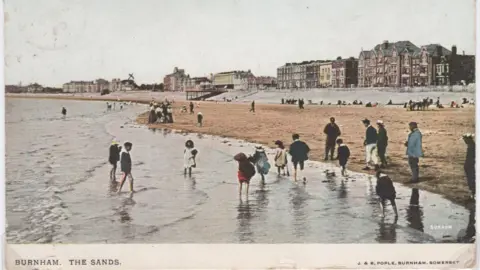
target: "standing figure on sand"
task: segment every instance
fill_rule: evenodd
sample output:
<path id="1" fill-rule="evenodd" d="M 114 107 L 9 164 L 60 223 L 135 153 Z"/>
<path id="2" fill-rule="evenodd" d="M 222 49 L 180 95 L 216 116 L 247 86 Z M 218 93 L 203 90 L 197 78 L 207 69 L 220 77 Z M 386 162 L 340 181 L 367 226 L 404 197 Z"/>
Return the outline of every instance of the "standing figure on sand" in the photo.
<path id="1" fill-rule="evenodd" d="M 237 174 L 239 183 L 239 195 L 241 198 L 243 186 L 244 183 L 246 186 L 246 196 L 248 199 L 249 184 L 251 179 L 255 174 L 255 168 L 254 166 L 247 157 L 244 153 L 239 153 L 233 157 L 238 163 L 238 170 Z"/>
<path id="2" fill-rule="evenodd" d="M 123 174 L 121 179 L 119 189 L 118 187 L 117 193 L 120 193 L 124 183 L 128 176 L 129 180 L 130 188 L 130 192 L 132 193 L 134 192 L 133 187 L 133 182 L 134 180 L 131 172 L 132 168 L 132 162 L 130 154 L 130 152 L 133 146 L 131 142 L 125 142 L 121 154 L 120 165 L 121 163 L 121 170 Z"/>
<path id="3" fill-rule="evenodd" d="M 294 142 L 290 145 L 289 154 L 290 154 L 292 158 L 291 158 L 294 168 L 294 181 L 297 181 L 298 174 L 299 174 L 297 169 L 300 168 L 300 172 L 303 172 L 304 168 L 304 162 L 309 159 L 308 158 L 308 154 L 310 150 L 309 146 L 305 143 L 306 142 L 300 141 L 300 137 L 299 134 L 294 134 L 293 133 L 292 138 Z M 301 176 L 299 177 L 303 179 L 304 182 L 306 182 L 306 178 L 304 175 L 303 178 Z"/>
<path id="4" fill-rule="evenodd" d="M 66 118 L 67 111 L 65 107 L 62 107 L 62 111 L 61 112 L 64 118 L 65 116 Z"/>
<path id="5" fill-rule="evenodd" d="M 186 175 L 188 170 L 188 175 L 191 176 L 192 174 L 192 168 L 196 168 L 196 157 L 198 153 L 198 152 L 194 147 L 194 142 L 191 140 L 187 140 L 185 144 L 184 155 L 184 175 Z"/>
<path id="6" fill-rule="evenodd" d="M 408 136 L 407 140 L 404 145 L 407 147 L 406 154 L 408 157 L 408 163 L 411 170 L 412 176 L 410 183 L 419 183 L 419 161 L 420 157 L 424 157 L 423 156 L 422 135 L 420 131 L 416 122 L 410 122 L 409 125 L 410 132 Z"/>
<path id="7" fill-rule="evenodd" d="M 328 160 L 328 155 L 330 152 L 330 159 L 334 161 L 334 154 L 336 141 L 337 139 L 341 134 L 340 128 L 338 126 L 335 122 L 335 118 L 331 116 L 330 121 L 331 122 L 327 124 L 324 129 L 324 133 L 326 134 L 325 153 L 325 161 Z"/>
<path id="8" fill-rule="evenodd" d="M 376 151 L 377 141 L 377 130 L 370 124 L 370 120 L 365 118 L 362 122 L 366 128 L 366 134 L 364 143 L 365 147 L 366 155 L 366 166 L 362 169 L 365 170 L 370 170 L 370 164 L 374 165 L 374 167 L 377 163 L 376 158 L 374 151 Z"/>

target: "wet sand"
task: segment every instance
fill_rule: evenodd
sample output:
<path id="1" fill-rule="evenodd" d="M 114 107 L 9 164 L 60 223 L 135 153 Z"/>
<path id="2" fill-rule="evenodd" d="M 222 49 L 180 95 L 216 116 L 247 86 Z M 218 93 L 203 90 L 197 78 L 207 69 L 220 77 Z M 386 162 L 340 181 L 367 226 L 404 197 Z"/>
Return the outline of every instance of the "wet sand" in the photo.
<path id="1" fill-rule="evenodd" d="M 469 203 L 469 192 L 464 175 L 463 166 L 466 151 L 466 147 L 461 137 L 463 133 L 475 131 L 475 111 L 473 106 L 466 108 L 408 112 L 404 109 L 387 107 L 368 108 L 357 106 L 338 107 L 334 106 L 306 106 L 305 110 L 299 110 L 295 105 L 277 105 L 257 104 L 255 113 L 249 113 L 249 104 L 201 102 L 199 108 L 195 108 L 196 113 L 200 111 L 204 114 L 204 127 L 196 127 L 196 115 L 184 114 L 180 113 L 180 106 L 186 103 L 176 102 L 174 110 L 174 124 L 155 124 L 150 127 L 161 127 L 241 139 L 274 147 L 274 141 L 278 139 L 290 144 L 292 133 L 299 133 L 302 139 L 308 143 L 311 149 L 310 160 L 323 161 L 325 137 L 322 130 L 332 115 L 336 118 L 342 132 L 342 137 L 352 153 L 348 166 L 349 170 L 360 172 L 365 165 L 365 157 L 363 144 L 365 129 L 360 120 L 367 118 L 374 122 L 378 119 L 384 120 L 389 138 L 389 144 L 387 151 L 389 166 L 385 171 L 397 182 L 404 183 L 410 180 L 410 171 L 406 157 L 404 143 L 408 134 L 408 122 L 417 121 L 423 136 L 423 144 L 425 156 L 420 162 L 421 182 L 410 186 L 440 194 L 453 201 L 465 205 Z M 143 124 L 147 123 L 147 113 L 138 116 L 137 122 Z M 328 161 L 336 165 L 338 161 Z M 373 170 L 366 173 L 373 174 Z"/>
<path id="2" fill-rule="evenodd" d="M 254 145 L 245 141 L 166 129 L 151 129 L 135 123 L 137 115 L 146 110 L 146 105 L 125 106 L 123 110 L 108 111 L 101 102 L 78 102 L 74 101 L 7 99 L 7 162 L 6 193 L 7 241 L 11 243 L 422 243 L 471 242 L 475 233 L 474 209 L 466 209 L 436 194 L 396 184 L 399 218 L 395 221 L 391 208 L 387 207 L 387 218 L 379 218 L 380 208 L 374 187 L 375 179 L 364 174 L 349 172 L 350 178 L 340 177 L 338 165 L 310 161 L 306 163 L 305 176 L 309 179 L 307 183 L 295 183 L 271 170 L 266 177 L 266 184 L 261 184 L 259 175 L 252 179 L 249 199 L 238 200 L 236 165 L 232 157 L 240 151 L 252 154 Z M 117 194 L 111 190 L 108 176 L 110 168 L 106 154 L 112 136 L 121 142 L 132 141 L 134 145 L 132 153 L 135 193 L 124 192 Z M 183 175 L 183 145 L 188 138 L 194 140 L 199 153 L 197 166 L 191 178 Z M 67 118 L 63 120 L 58 109 L 65 105 L 69 111 Z M 334 170 L 338 176 L 325 176 L 324 169 Z M 273 152 L 266 149 L 271 161 Z"/>

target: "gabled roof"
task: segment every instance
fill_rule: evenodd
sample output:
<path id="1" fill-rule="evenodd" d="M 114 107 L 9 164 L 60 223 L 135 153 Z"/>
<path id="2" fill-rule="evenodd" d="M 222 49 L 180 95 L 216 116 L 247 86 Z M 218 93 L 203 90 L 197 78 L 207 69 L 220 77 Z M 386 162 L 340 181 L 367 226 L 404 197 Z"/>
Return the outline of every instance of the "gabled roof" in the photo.
<path id="1" fill-rule="evenodd" d="M 435 56 L 441 56 L 439 55 L 438 54 L 437 47 L 440 46 L 441 48 L 442 55 L 451 55 L 452 52 L 439 44 L 429 44 L 423 46 L 430 55 Z"/>

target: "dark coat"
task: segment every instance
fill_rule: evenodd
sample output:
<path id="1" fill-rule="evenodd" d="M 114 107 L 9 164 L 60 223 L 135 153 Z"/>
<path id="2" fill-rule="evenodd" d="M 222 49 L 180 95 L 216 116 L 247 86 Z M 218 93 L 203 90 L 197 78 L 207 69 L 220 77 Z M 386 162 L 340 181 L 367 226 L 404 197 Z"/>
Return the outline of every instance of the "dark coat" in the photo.
<path id="1" fill-rule="evenodd" d="M 326 140 L 328 144 L 335 144 L 336 140 L 341 134 L 341 133 L 340 129 L 336 123 L 330 123 L 326 125 L 324 129 L 324 133 L 327 135 L 327 139 Z"/>
<path id="2" fill-rule="evenodd" d="M 391 199 L 395 199 L 396 195 L 396 191 L 394 187 L 393 183 L 389 176 L 384 174 L 380 174 L 380 175 L 377 179 L 376 189 L 376 193 L 380 198 Z"/>
<path id="3" fill-rule="evenodd" d="M 289 154 L 293 157 L 291 158 L 292 162 L 296 162 L 308 160 L 308 154 L 310 150 L 310 149 L 306 143 L 298 140 L 293 142 L 290 146 Z"/>
<path id="4" fill-rule="evenodd" d="M 377 135 L 377 131 L 373 126 L 369 126 L 366 130 L 366 134 L 365 143 L 366 145 L 371 144 L 376 144 L 377 142 L 378 137 Z"/>
<path id="5" fill-rule="evenodd" d="M 382 146 L 387 146 L 388 144 L 388 139 L 387 130 L 383 127 L 379 127 L 378 132 L 377 141 L 377 145 Z"/>
<path id="6" fill-rule="evenodd" d="M 337 155 L 339 162 L 340 165 L 342 166 L 346 165 L 347 162 L 350 156 L 350 152 L 349 147 L 343 144 L 339 146 L 337 151 Z"/>
<path id="7" fill-rule="evenodd" d="M 125 173 L 130 173 L 131 171 L 132 166 L 132 162 L 131 158 L 130 153 L 126 151 L 122 151 L 121 156 L 121 163 L 120 161 L 121 167 L 121 171 Z"/>
<path id="8" fill-rule="evenodd" d="M 122 147 L 117 144 L 114 144 L 110 146 L 109 151 L 109 159 L 110 164 L 115 165 L 120 159 L 120 154 Z"/>

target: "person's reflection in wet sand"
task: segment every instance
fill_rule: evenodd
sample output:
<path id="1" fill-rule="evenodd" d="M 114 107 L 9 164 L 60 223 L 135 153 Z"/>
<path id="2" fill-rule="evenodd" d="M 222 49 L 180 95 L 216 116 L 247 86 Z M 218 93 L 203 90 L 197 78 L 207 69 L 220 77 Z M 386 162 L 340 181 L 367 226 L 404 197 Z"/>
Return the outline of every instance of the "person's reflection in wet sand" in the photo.
<path id="1" fill-rule="evenodd" d="M 261 183 L 260 184 L 260 189 L 256 191 L 255 191 L 258 211 L 262 211 L 262 209 L 264 209 L 268 206 L 268 202 L 267 195 L 268 191 L 265 188 L 266 185 Z"/>
<path id="2" fill-rule="evenodd" d="M 167 134 L 168 136 L 171 132 L 171 130 L 170 129 L 163 129 L 163 136 L 166 137 L 167 137 Z"/>
<path id="3" fill-rule="evenodd" d="M 347 197 L 347 188 L 344 180 L 342 178 L 338 194 L 338 198 L 341 198 L 342 199 Z"/>
<path id="4" fill-rule="evenodd" d="M 380 243 L 396 243 L 397 238 L 396 231 L 397 224 L 398 220 L 398 217 L 395 217 L 393 223 L 385 223 L 384 217 L 379 223 L 379 228 L 377 232 L 377 234 L 376 241 Z"/>
<path id="5" fill-rule="evenodd" d="M 205 136 L 203 134 L 199 133 L 197 133 L 197 138 L 199 139 L 203 139 Z"/>
<path id="6" fill-rule="evenodd" d="M 307 215 L 305 212 L 305 206 L 307 205 L 308 195 L 305 191 L 304 187 L 297 185 L 293 185 L 290 191 L 289 198 L 290 196 L 290 201 L 292 208 L 293 219 L 293 224 L 294 236 L 304 238 L 308 235 L 308 226 Z"/>
<path id="7" fill-rule="evenodd" d="M 193 191 L 195 190 L 196 184 L 196 178 L 194 177 L 189 176 L 185 175 L 184 176 L 185 180 L 185 184 L 187 188 Z"/>
<path id="8" fill-rule="evenodd" d="M 239 204 L 237 208 L 238 213 L 237 218 L 237 228 L 236 233 L 239 239 L 239 242 L 244 243 L 252 243 L 254 242 L 253 237 L 253 232 L 251 228 L 251 222 L 252 216 L 248 198 L 244 200 L 240 199 L 239 200 Z"/>
<path id="9" fill-rule="evenodd" d="M 469 215 L 469 221 L 466 229 L 463 229 L 459 231 L 457 239 L 459 243 L 475 243 L 476 233 L 475 222 L 476 224 L 475 211 L 475 205 L 473 204 L 468 207 L 470 212 Z"/>
<path id="10" fill-rule="evenodd" d="M 149 129 L 152 133 L 156 133 L 157 129 L 155 128 L 149 128 Z"/>
<path id="11" fill-rule="evenodd" d="M 423 218 L 423 211 L 419 203 L 419 192 L 418 188 L 412 188 L 412 191 L 410 199 L 410 203 L 407 209 L 407 213 L 406 218 L 408 226 L 413 229 L 417 230 L 421 232 L 424 232 Z"/>
<path id="12" fill-rule="evenodd" d="M 118 212 L 119 216 L 120 214 L 120 219 L 121 223 L 125 223 L 133 221 L 129 214 L 129 206 L 132 206 L 136 204 L 136 203 L 133 199 L 133 197 L 134 193 L 130 193 L 128 198 L 124 199 Z"/>

